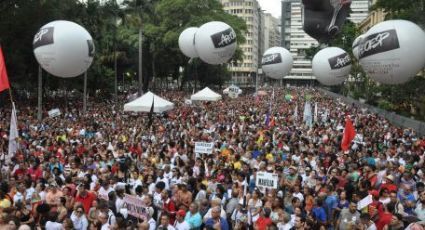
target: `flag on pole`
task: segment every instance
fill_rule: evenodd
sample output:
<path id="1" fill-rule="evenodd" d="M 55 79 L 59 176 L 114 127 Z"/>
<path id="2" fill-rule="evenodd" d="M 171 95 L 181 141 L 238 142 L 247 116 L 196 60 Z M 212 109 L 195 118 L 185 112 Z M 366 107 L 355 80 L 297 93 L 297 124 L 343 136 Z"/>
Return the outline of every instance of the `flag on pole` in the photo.
<path id="1" fill-rule="evenodd" d="M 298 122 L 298 105 L 296 105 L 295 110 L 293 115 L 296 122 L 297 120 Z"/>
<path id="2" fill-rule="evenodd" d="M 343 138 L 341 144 L 341 148 L 344 152 L 345 151 L 349 150 L 349 148 L 353 139 L 355 138 L 356 134 L 356 132 L 353 126 L 351 119 L 347 115 L 345 123 L 345 128 L 343 134 Z"/>
<path id="3" fill-rule="evenodd" d="M 151 108 L 148 116 L 149 120 L 148 123 L 148 128 L 150 128 L 152 126 L 153 122 L 154 105 L 154 96 L 153 96 Z"/>
<path id="4" fill-rule="evenodd" d="M 316 101 L 315 105 L 314 116 L 314 122 L 318 122 L 318 104 Z"/>
<path id="5" fill-rule="evenodd" d="M 312 127 L 312 118 L 313 120 L 312 114 L 312 110 L 311 105 L 309 101 L 306 101 L 304 109 L 303 119 L 305 123 L 307 126 Z"/>
<path id="6" fill-rule="evenodd" d="M 274 89 L 273 89 L 269 104 L 269 108 L 267 114 L 266 113 L 266 118 L 265 125 L 268 127 L 270 127 L 270 121 L 272 120 L 271 115 L 272 117 L 272 106 L 275 94 L 274 93 Z"/>
<path id="7" fill-rule="evenodd" d="M 6 69 L 5 61 L 4 58 L 2 49 L 0 46 L 0 92 L 2 91 L 10 88 L 10 86 Z"/>
<path id="8" fill-rule="evenodd" d="M 8 155 L 6 158 L 6 164 L 13 157 L 18 149 L 18 145 L 17 138 L 18 140 L 19 135 L 17 127 L 17 121 L 15 105 L 12 101 L 12 109 L 10 125 L 9 138 L 8 151 Z"/>

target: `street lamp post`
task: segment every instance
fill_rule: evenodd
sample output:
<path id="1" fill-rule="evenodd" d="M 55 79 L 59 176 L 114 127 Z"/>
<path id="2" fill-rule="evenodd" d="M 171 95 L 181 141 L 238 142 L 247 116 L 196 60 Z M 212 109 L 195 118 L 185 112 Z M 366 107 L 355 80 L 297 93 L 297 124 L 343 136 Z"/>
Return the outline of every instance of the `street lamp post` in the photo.
<path id="1" fill-rule="evenodd" d="M 37 118 L 40 123 L 42 120 L 42 69 L 41 65 L 39 65 L 38 78 L 38 105 Z"/>

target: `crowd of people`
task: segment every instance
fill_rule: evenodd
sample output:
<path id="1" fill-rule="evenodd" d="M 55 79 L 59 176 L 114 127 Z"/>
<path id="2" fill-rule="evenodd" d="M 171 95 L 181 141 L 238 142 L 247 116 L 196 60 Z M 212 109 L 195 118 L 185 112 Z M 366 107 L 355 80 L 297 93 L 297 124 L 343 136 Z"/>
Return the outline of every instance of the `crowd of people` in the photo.
<path id="1" fill-rule="evenodd" d="M 90 104 L 86 115 L 79 108 L 57 101 L 50 104 L 61 109 L 62 115 L 50 119 L 46 113 L 41 123 L 36 120 L 36 107 L 17 102 L 17 110 L 19 138 L 18 150 L 14 156 L 7 156 L 10 115 L 10 106 L 0 107 L 0 148 L 1 158 L 0 209 L 0 229 L 36 229 L 57 230 L 68 229 L 85 230 L 89 229 L 198 230 L 256 229 L 261 230 L 319 229 L 368 230 L 424 229 L 425 213 L 424 159 L 425 139 L 408 128 L 395 127 L 385 119 L 364 109 L 327 97 L 321 92 L 311 88 L 294 87 L 269 90 L 266 96 L 241 95 L 235 99 L 225 98 L 216 102 L 184 103 L 190 95 L 182 92 L 164 92 L 159 94 L 175 103 L 175 109 L 152 117 L 147 114 L 122 112 L 122 101 L 115 103 L 102 102 Z M 347 117 L 353 122 L 356 135 L 348 151 L 341 151 L 341 142 Z M 266 172 L 278 176 L 277 190 L 256 185 L 256 174 Z M 307 100 L 318 108 L 311 125 L 304 121 L 304 106 Z M 195 142 L 213 143 L 213 153 L 195 153 Z M 135 203 L 128 203 L 127 196 L 142 202 L 143 208 L 134 209 Z"/>

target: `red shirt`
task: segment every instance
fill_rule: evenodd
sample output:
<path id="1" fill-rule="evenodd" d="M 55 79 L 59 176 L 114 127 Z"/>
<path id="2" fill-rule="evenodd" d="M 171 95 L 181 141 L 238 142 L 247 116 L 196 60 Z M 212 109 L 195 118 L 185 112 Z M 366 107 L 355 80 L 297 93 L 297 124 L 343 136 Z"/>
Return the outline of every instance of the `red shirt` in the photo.
<path id="1" fill-rule="evenodd" d="M 260 217 L 259 217 L 256 222 L 256 226 L 258 227 L 258 230 L 266 230 L 268 226 L 272 225 L 272 220 L 270 218 Z"/>
<path id="2" fill-rule="evenodd" d="M 79 196 L 81 195 L 77 195 L 75 199 L 75 202 L 79 202 L 83 204 L 84 209 L 87 215 L 92 205 L 93 201 L 96 199 L 96 195 L 90 192 L 87 192 L 87 195 L 84 197 Z"/>
<path id="3" fill-rule="evenodd" d="M 32 180 L 35 181 L 36 181 L 40 178 L 42 177 L 43 173 L 41 168 L 39 167 L 35 168 L 37 169 L 31 168 L 28 170 L 28 174 L 30 175 Z"/>
<path id="4" fill-rule="evenodd" d="M 392 219 L 392 214 L 387 212 L 385 212 L 379 215 L 379 219 L 375 222 L 377 229 L 378 230 L 383 230 L 385 226 L 390 224 Z"/>
<path id="5" fill-rule="evenodd" d="M 169 199 L 167 199 L 163 204 L 163 210 L 167 211 L 169 214 L 170 223 L 174 223 L 175 221 L 175 216 L 176 210 L 175 205 L 173 200 Z"/>
<path id="6" fill-rule="evenodd" d="M 386 189 L 390 192 L 397 192 L 398 190 L 397 186 L 393 184 L 382 184 L 380 190 Z"/>
<path id="7" fill-rule="evenodd" d="M 27 174 L 27 170 L 25 169 L 17 169 L 14 173 L 14 175 L 15 177 L 22 176 L 26 174 Z"/>

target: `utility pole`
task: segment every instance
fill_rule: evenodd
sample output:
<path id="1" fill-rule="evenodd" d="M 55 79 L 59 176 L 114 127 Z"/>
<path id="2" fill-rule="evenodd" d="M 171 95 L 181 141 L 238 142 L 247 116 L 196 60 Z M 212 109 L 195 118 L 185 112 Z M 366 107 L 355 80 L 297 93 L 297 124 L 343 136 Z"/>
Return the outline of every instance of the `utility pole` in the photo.
<path id="1" fill-rule="evenodd" d="M 38 107 L 37 118 L 40 123 L 42 120 L 42 87 L 42 69 L 41 65 L 39 65 L 38 78 Z"/>
<path id="2" fill-rule="evenodd" d="M 143 31 L 142 26 L 139 30 L 139 57 L 138 74 L 138 96 L 140 97 L 142 94 L 143 81 L 142 72 L 142 49 L 143 35 Z"/>

